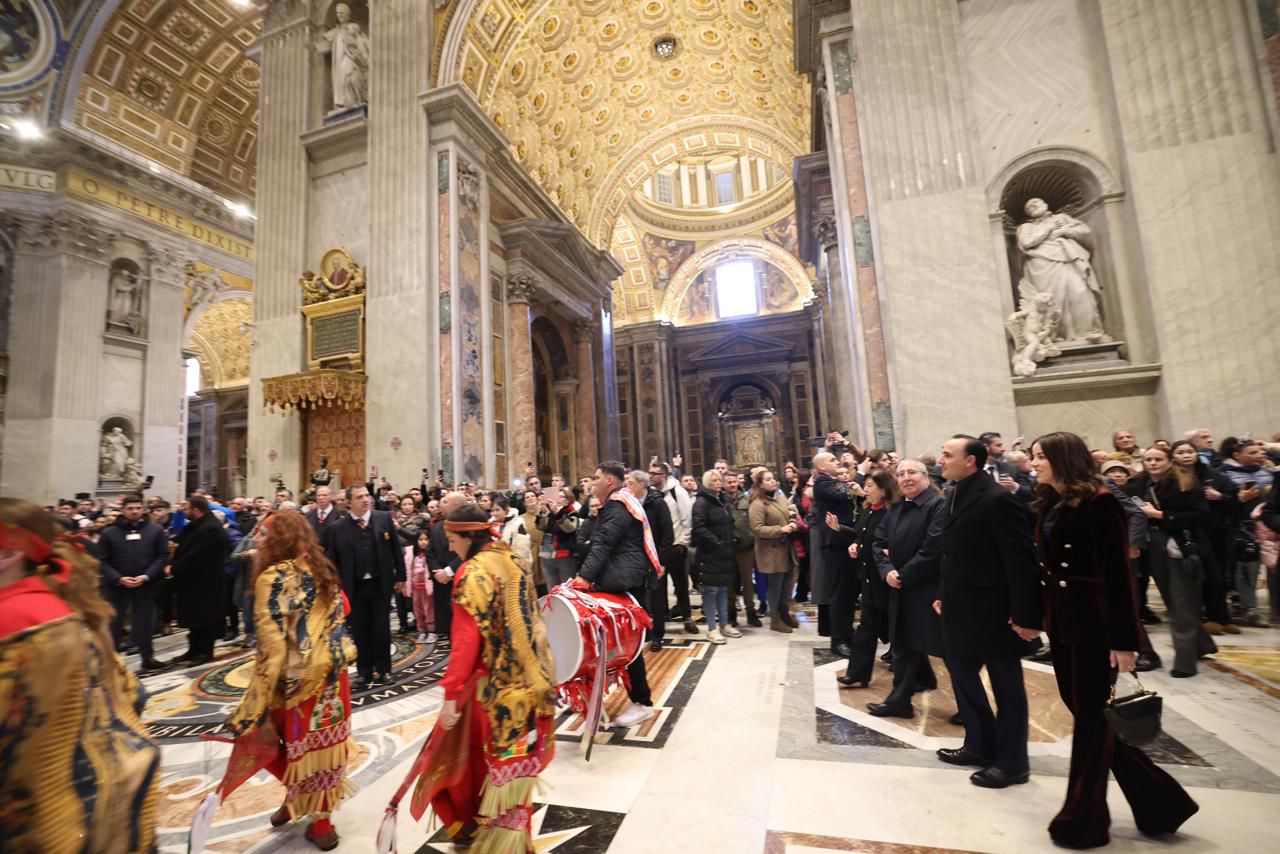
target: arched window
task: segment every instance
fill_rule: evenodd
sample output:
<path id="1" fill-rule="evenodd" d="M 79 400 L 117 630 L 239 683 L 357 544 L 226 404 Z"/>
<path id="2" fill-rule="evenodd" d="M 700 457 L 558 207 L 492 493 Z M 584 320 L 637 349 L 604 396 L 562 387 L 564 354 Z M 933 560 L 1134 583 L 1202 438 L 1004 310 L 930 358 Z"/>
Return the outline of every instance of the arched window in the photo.
<path id="1" fill-rule="evenodd" d="M 186 394 L 187 397 L 195 396 L 200 390 L 201 386 L 201 371 L 198 359 L 193 357 L 185 360 Z"/>
<path id="2" fill-rule="evenodd" d="M 726 318 L 756 315 L 759 310 L 755 271 L 753 263 L 747 259 L 720 264 L 715 269 L 716 294 L 719 317 Z"/>

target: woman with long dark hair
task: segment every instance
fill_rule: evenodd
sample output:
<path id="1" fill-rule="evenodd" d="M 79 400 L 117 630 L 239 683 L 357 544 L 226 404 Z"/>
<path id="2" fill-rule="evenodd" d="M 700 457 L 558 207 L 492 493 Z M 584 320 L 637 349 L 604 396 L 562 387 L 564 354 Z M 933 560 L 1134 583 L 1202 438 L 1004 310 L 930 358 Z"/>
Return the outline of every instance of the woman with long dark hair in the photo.
<path id="1" fill-rule="evenodd" d="M 1227 568 L 1228 560 L 1228 534 L 1237 489 L 1229 478 L 1205 462 L 1199 449 L 1188 439 L 1173 442 L 1169 452 L 1174 467 L 1193 477 L 1206 500 L 1208 513 L 1201 522 L 1197 534 L 1204 547 L 1199 554 L 1203 579 L 1202 595 L 1206 630 L 1211 634 L 1240 634 L 1242 630 L 1233 623 L 1226 601 L 1228 588 Z"/>
<path id="2" fill-rule="evenodd" d="M 554 671 L 530 571 L 517 560 L 508 544 L 494 539 L 488 515 L 476 505 L 465 505 L 451 512 L 444 523 L 450 550 L 464 560 L 454 580 L 451 652 L 448 669 L 441 683 L 446 699 L 437 724 L 443 733 L 432 734 L 413 800 L 430 803 L 454 843 L 473 842 L 475 851 L 520 852 L 531 850 L 531 805 L 538 777 L 554 756 L 555 685 L 551 675 Z"/>
<path id="3" fill-rule="evenodd" d="M 1142 751 L 1118 740 L 1104 713 L 1116 672 L 1133 672 L 1140 644 L 1140 629 L 1128 555 L 1128 528 L 1123 508 L 1098 477 L 1088 446 L 1075 433 L 1057 432 L 1038 437 L 1032 445 L 1032 464 L 1037 474 L 1036 533 L 1043 569 L 1044 613 L 1060 695 L 1075 718 L 1066 802 L 1049 826 L 1050 837 L 1060 845 L 1080 849 L 1108 844 L 1110 819 L 1106 799 L 1108 776 L 1113 772 L 1132 810 L 1138 829 L 1149 836 L 1174 833 L 1199 807 L 1170 775 L 1156 766 Z"/>
<path id="4" fill-rule="evenodd" d="M 0 699 L 0 850 L 19 852 L 90 852 L 149 851 L 155 848 L 160 752 L 138 717 L 144 694 L 115 651 L 111 633 L 112 609 L 101 596 L 98 563 L 67 537 L 52 515 L 30 501 L 0 497 Z"/>
<path id="5" fill-rule="evenodd" d="M 889 590 L 878 570 L 872 543 L 890 506 L 902 497 L 894 476 L 888 469 L 878 469 L 869 474 L 863 484 L 865 502 L 852 527 L 840 525 L 834 514 L 828 514 L 823 522 L 838 532 L 849 547 L 849 554 L 854 559 L 862 606 L 861 619 L 850 640 L 850 653 L 845 675 L 836 678 L 842 688 L 868 687 L 874 671 L 875 655 L 879 641 L 889 641 Z"/>
<path id="6" fill-rule="evenodd" d="M 1149 567 L 1169 614 L 1170 630 L 1175 656 L 1170 676 L 1184 678 L 1197 674 L 1197 660 L 1218 650 L 1201 619 L 1203 561 L 1212 559 L 1207 529 L 1211 522 L 1209 504 L 1196 476 L 1188 466 L 1175 466 L 1170 451 L 1153 446 L 1143 454 L 1144 473 L 1135 479 L 1134 491 L 1150 524 Z M 1189 443 L 1179 443 L 1183 448 L 1195 451 Z"/>
<path id="7" fill-rule="evenodd" d="M 232 756 L 218 792 L 224 798 L 264 767 L 286 785 L 286 800 L 269 819 L 274 827 L 309 816 L 313 819 L 305 837 L 323 851 L 335 849 L 340 841 L 329 816 L 355 788 L 346 779 L 347 765 L 357 746 L 351 735 L 351 697 L 347 667 L 356 657 L 356 648 L 345 627 L 346 604 L 335 567 L 325 555 L 307 518 L 295 510 L 273 512 L 259 523 L 261 533 L 253 583 L 257 642 L 254 674 L 236 710 L 227 718 L 226 729 L 234 735 Z"/>

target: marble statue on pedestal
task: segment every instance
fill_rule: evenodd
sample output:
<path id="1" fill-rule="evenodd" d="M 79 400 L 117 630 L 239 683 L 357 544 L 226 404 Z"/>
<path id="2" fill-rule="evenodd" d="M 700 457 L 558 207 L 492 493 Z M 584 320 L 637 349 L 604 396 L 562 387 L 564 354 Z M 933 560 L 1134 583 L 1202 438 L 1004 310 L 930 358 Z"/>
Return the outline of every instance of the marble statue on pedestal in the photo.
<path id="1" fill-rule="evenodd" d="M 1042 199 L 1032 197 L 1023 208 L 1030 219 L 1016 228 L 1017 245 L 1023 256 L 1023 277 L 1018 289 L 1023 296 L 1022 310 L 1026 310 L 1027 287 L 1036 293 L 1050 295 L 1056 317 L 1049 332 L 1049 340 L 1054 342 L 1097 343 L 1108 339 L 1102 328 L 1098 299 L 1100 288 L 1090 261 L 1091 231 L 1087 225 L 1065 213 L 1053 214 Z"/>
<path id="2" fill-rule="evenodd" d="M 103 434 L 100 447 L 100 477 L 104 480 L 124 480 L 129 471 L 129 464 L 131 460 L 129 450 L 132 446 L 132 441 L 120 426 L 116 426 Z"/>
<path id="3" fill-rule="evenodd" d="M 107 320 L 108 327 L 123 328 L 136 336 L 142 333 L 142 284 L 134 271 L 124 267 L 118 267 L 111 272 L 109 283 L 109 294 Z"/>
<path id="4" fill-rule="evenodd" d="M 1025 377 L 1033 375 L 1038 363 L 1049 357 L 1061 355 L 1061 351 L 1052 340 L 1052 332 L 1058 321 L 1058 313 L 1051 293 L 1033 291 L 1024 280 L 1021 295 L 1021 308 L 1007 319 L 1006 328 L 1013 342 L 1014 352 L 1012 359 L 1012 367 L 1015 375 Z"/>
<path id="5" fill-rule="evenodd" d="M 335 8 L 337 24 L 323 34 L 316 47 L 320 53 L 330 53 L 333 96 L 333 111 L 339 111 L 366 104 L 368 100 L 368 74 L 370 58 L 370 41 L 358 23 L 352 20 L 350 6 L 340 2 Z"/>

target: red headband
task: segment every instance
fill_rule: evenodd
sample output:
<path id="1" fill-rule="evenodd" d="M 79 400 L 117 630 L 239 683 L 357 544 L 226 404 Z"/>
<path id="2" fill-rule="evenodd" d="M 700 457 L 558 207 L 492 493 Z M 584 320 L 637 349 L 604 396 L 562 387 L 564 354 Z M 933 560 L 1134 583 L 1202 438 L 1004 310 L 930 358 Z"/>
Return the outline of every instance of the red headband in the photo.
<path id="1" fill-rule="evenodd" d="M 444 526 L 446 531 L 455 533 L 487 531 L 491 529 L 491 522 L 462 522 L 446 521 Z"/>
<path id="2" fill-rule="evenodd" d="M 53 577 L 63 583 L 70 581 L 72 566 L 68 561 L 54 556 L 54 547 L 42 538 L 25 528 L 7 523 L 0 523 L 0 548 L 18 551 L 38 566 L 48 564 L 56 568 Z M 84 545 L 62 535 L 56 539 L 70 543 L 74 547 L 82 551 Z"/>

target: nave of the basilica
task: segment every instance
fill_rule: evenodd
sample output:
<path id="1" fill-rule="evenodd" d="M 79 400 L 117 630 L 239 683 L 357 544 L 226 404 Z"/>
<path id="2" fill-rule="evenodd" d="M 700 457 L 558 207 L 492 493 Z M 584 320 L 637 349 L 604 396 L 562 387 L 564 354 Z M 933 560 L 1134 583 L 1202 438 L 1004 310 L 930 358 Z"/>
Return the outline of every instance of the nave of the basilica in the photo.
<path id="1" fill-rule="evenodd" d="M 399 852 L 1008 852 L 1103 846 L 1136 852 L 1265 850 L 1280 829 L 1280 581 L 1280 385 L 1273 381 L 1280 305 L 1280 0 L 0 0 L 0 852 L 384 850 L 393 800 Z M 1164 704 L 1158 734 L 1129 745 L 1099 683 L 1109 664 L 1137 671 Z M 1083 581 L 1072 547 L 1099 563 Z"/>

